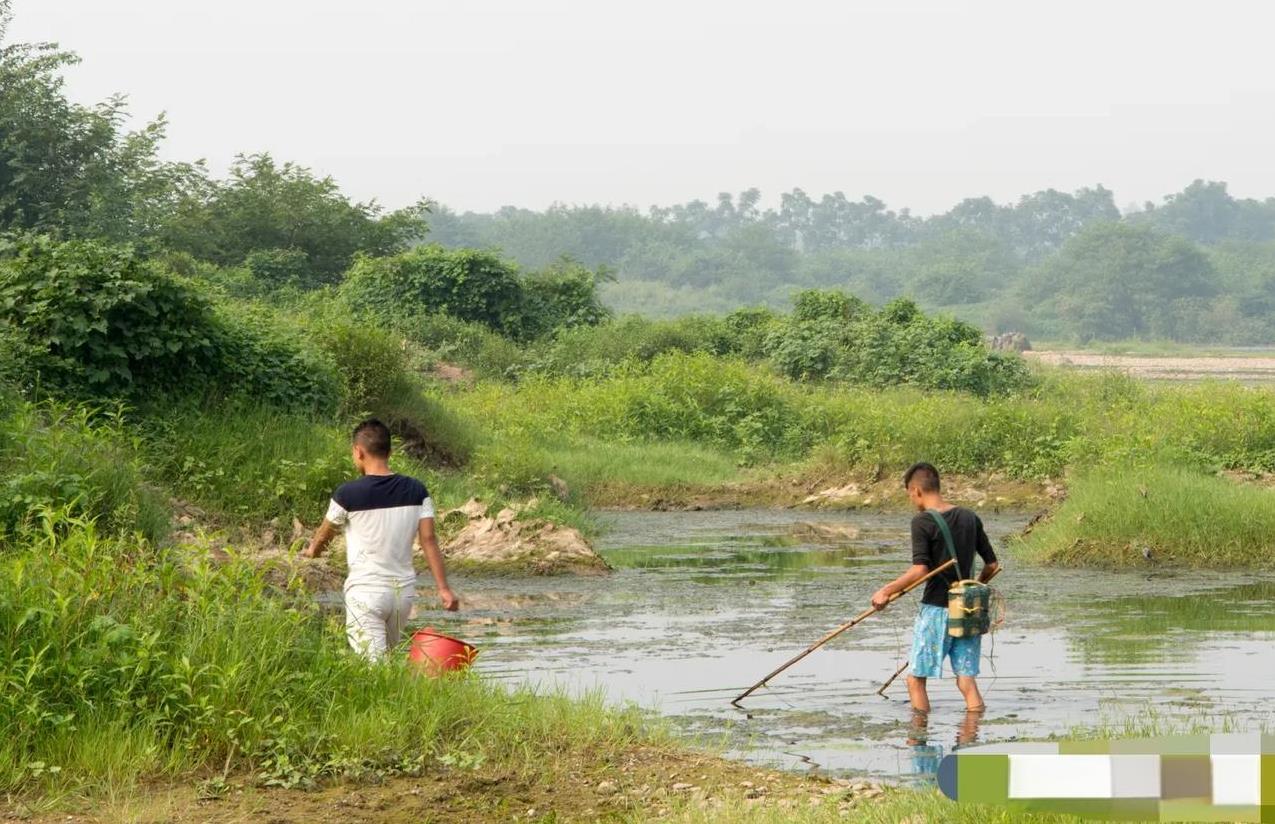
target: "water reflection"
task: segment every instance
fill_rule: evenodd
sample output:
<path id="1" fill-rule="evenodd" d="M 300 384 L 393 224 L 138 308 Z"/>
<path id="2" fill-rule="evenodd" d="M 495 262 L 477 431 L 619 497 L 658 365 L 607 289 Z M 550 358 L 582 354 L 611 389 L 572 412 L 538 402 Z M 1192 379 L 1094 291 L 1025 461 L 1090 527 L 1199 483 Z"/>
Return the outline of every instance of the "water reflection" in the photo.
<path id="1" fill-rule="evenodd" d="M 1208 641 L 1217 642 L 1216 633 L 1275 633 L 1275 582 L 1265 581 L 1191 591 L 1184 586 L 1187 582 L 1167 578 L 1159 579 L 1166 594 L 1091 598 L 1071 605 L 1072 641 L 1082 661 L 1089 663 L 1131 665 L 1189 660 L 1198 654 L 1197 645 Z"/>
<path id="2" fill-rule="evenodd" d="M 905 743 L 911 755 L 911 769 L 907 777 L 929 781 L 936 776 L 940 762 L 947 753 L 941 741 L 931 741 L 929 713 L 914 711 L 911 718 Z M 981 724 L 985 711 L 966 711 L 962 720 L 956 729 L 954 742 L 948 751 L 952 751 L 978 742 Z"/>
<path id="3" fill-rule="evenodd" d="M 741 548 L 723 552 L 696 546 L 666 547 L 632 547 L 605 551 L 604 556 L 615 568 L 659 570 L 711 569 L 716 576 L 728 575 L 733 572 L 788 572 L 858 566 L 864 557 L 878 555 L 880 550 L 875 548 L 814 549 L 797 545 L 790 547 L 763 546 L 756 549 Z"/>

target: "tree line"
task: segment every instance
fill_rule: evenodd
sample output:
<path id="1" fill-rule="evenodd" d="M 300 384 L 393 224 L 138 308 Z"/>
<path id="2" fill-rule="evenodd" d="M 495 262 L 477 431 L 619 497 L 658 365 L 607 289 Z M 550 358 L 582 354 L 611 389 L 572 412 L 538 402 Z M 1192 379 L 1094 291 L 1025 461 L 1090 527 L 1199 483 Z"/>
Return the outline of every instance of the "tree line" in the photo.
<path id="1" fill-rule="evenodd" d="M 798 189 L 782 194 L 776 207 L 764 208 L 759 190 L 666 207 L 556 206 L 540 211 L 507 207 L 492 213 L 459 213 L 424 200 L 398 211 L 350 199 L 332 178 L 261 152 L 241 154 L 225 177 L 212 176 L 202 161 L 178 162 L 160 158 L 165 118 L 132 129 L 122 96 L 88 107 L 67 98 L 61 73 L 78 58 L 50 43 L 10 43 L 5 39 L 9 0 L 0 0 L 0 232 L 123 244 L 181 274 L 198 275 L 239 297 L 260 297 L 273 289 L 311 290 L 339 283 L 361 257 L 382 258 L 426 244 L 487 251 L 490 257 L 465 263 L 496 277 L 492 290 L 512 279 L 522 285 L 499 300 L 500 328 L 523 340 L 560 321 L 596 322 L 606 316 L 595 289 L 613 311 L 668 317 L 757 306 L 786 309 L 803 290 L 840 290 L 877 306 L 908 297 L 927 310 L 940 309 L 994 333 L 1015 330 L 1037 337 L 1078 341 L 1135 338 L 1264 345 L 1275 338 L 1275 200 L 1235 199 L 1221 182 L 1196 181 L 1158 203 L 1120 212 L 1110 190 L 1097 186 L 1068 193 L 1048 189 L 1002 205 L 984 197 L 967 199 L 942 214 L 922 218 L 871 197 L 852 200 L 840 192 L 815 198 Z M 456 275 L 437 270 L 440 285 Z"/>
<path id="2" fill-rule="evenodd" d="M 537 265 L 565 252 L 586 264 L 611 265 L 617 280 L 604 291 L 614 308 L 661 317 L 706 311 L 726 312 L 743 305 L 786 306 L 802 288 L 842 289 L 878 305 L 903 296 L 978 323 L 989 332 L 1024 331 L 1031 335 L 1081 342 L 1133 338 L 1245 344 L 1269 344 L 1275 334 L 1275 200 L 1236 199 L 1222 182 L 1197 180 L 1162 201 L 1120 212 L 1111 191 L 1100 185 L 1068 193 L 1050 189 L 1021 197 L 1016 203 L 998 204 L 986 197 L 968 198 L 942 214 L 924 217 L 890 209 L 874 196 L 853 201 L 839 192 L 815 199 L 798 188 L 781 195 L 777 208 L 761 208 L 760 190 L 721 194 L 713 205 L 703 201 L 652 208 L 555 205 L 542 211 L 506 207 L 491 213 L 458 213 L 440 205 L 430 217 L 431 240 L 447 245 L 496 248 L 524 264 Z"/>

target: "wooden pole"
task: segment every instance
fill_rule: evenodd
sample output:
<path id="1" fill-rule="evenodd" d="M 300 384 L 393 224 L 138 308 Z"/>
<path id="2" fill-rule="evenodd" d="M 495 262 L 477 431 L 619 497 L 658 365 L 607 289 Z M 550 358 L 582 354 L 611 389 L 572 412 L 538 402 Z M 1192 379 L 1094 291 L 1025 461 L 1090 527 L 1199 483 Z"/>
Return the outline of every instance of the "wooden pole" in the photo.
<path id="1" fill-rule="evenodd" d="M 737 706 L 744 699 L 778 675 L 837 636 L 851 628 L 879 610 L 874 607 L 867 610 L 826 634 L 799 654 L 793 657 L 735 698 L 730 704 Z M 928 573 L 899 592 L 890 597 L 887 605 L 955 564 L 955 559 L 951 559 Z"/>
<path id="2" fill-rule="evenodd" d="M 885 698 L 885 691 L 908 667 L 910 662 L 905 661 L 880 688 L 876 693 Z M 1002 567 L 998 566 L 987 579 L 984 583 L 989 583 L 1001 571 Z"/>
<path id="3" fill-rule="evenodd" d="M 878 695 L 885 697 L 885 691 L 903 672 L 909 666 L 909 662 L 905 661 L 880 688 L 877 692 Z"/>

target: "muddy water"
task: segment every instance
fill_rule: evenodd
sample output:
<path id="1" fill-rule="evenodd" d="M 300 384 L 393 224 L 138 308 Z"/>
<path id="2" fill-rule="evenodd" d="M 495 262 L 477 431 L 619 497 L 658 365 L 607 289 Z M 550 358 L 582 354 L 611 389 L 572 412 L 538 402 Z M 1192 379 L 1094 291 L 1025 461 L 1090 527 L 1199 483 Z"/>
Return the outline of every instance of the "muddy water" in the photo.
<path id="1" fill-rule="evenodd" d="M 875 691 L 906 657 L 918 593 L 863 623 L 786 672 L 745 702 L 746 712 L 731 707 L 729 699 L 828 630 L 865 608 L 872 590 L 907 566 L 906 515 L 734 511 L 730 512 L 602 514 L 607 529 L 598 546 L 618 571 L 608 578 L 457 578 L 467 609 L 452 619 L 431 611 L 422 617 L 481 646 L 480 669 L 495 677 L 582 692 L 600 688 L 614 702 L 632 701 L 663 714 L 689 733 L 722 742 L 737 756 L 793 769 L 870 773 L 892 780 L 924 780 L 942 754 L 959 743 L 1066 735 L 1081 727 L 1152 714 L 1166 722 L 1223 716 L 1242 727 L 1275 722 L 1275 578 L 1148 569 L 1134 573 L 1087 573 L 1016 566 L 1010 554 L 998 583 L 1006 598 L 1006 622 L 984 645 L 981 682 L 989 710 L 981 720 L 967 719 L 952 680 L 931 681 L 933 709 L 927 727 L 914 724 L 901 678 L 883 699 Z M 1024 525 L 1025 516 L 983 516 L 995 545 Z"/>

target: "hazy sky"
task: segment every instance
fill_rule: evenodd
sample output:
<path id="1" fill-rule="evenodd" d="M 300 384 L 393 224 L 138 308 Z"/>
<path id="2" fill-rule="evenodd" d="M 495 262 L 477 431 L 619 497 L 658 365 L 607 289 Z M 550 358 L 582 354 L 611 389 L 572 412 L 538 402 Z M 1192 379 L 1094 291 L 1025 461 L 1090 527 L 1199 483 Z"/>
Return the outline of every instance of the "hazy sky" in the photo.
<path id="1" fill-rule="evenodd" d="M 353 195 L 397 207 L 425 195 L 459 209 L 487 210 L 508 204 L 540 208 L 553 201 L 664 204 L 758 186 L 772 203 L 782 189 L 869 194 L 922 213 L 944 210 L 965 196 L 987 194 L 1002 202 L 1041 188 L 1071 189 L 1100 182 L 1115 190 L 1118 206 L 1160 197 L 1198 177 L 1227 180 L 1237 196 L 1275 196 L 1275 5 L 1263 0 L 982 0 L 828 0 L 449 0 L 16 0 L 11 40 L 55 39 L 85 59 L 68 77 L 72 95 L 87 102 L 125 91 L 139 119 L 167 110 L 172 123 L 166 153 L 173 158 L 205 158 L 219 171 L 240 151 L 266 150 L 331 174 Z"/>

